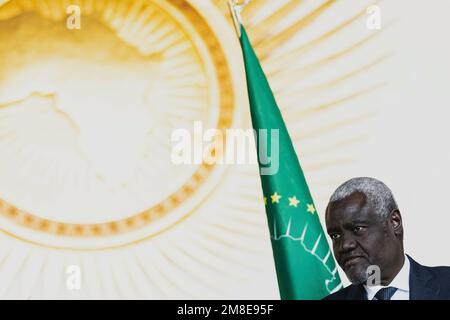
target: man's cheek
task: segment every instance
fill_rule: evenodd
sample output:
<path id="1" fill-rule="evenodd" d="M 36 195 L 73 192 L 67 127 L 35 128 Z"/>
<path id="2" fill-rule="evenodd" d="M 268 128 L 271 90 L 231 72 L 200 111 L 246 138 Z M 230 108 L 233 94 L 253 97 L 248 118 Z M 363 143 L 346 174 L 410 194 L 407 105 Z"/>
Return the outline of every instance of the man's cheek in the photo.
<path id="1" fill-rule="evenodd" d="M 338 254 L 337 245 L 333 243 L 333 253 L 336 260 L 341 268 L 343 267 L 341 261 L 340 255 Z"/>

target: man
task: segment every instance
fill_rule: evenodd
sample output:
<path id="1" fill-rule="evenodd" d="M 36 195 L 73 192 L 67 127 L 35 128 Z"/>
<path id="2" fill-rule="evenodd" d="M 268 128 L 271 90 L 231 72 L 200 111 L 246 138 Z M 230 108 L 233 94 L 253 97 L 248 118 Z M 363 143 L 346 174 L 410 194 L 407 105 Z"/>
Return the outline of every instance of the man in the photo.
<path id="1" fill-rule="evenodd" d="M 335 300 L 411 300 L 450 299 L 450 267 L 426 267 L 419 264 L 410 257 L 404 255 L 403 240 L 403 229 L 402 218 L 396 202 L 390 189 L 382 182 L 372 178 L 354 178 L 341 185 L 333 194 L 327 207 L 325 220 L 328 233 L 332 240 L 334 254 L 338 263 L 353 284 L 325 298 Z M 377 270 L 379 282 L 377 283 Z"/>

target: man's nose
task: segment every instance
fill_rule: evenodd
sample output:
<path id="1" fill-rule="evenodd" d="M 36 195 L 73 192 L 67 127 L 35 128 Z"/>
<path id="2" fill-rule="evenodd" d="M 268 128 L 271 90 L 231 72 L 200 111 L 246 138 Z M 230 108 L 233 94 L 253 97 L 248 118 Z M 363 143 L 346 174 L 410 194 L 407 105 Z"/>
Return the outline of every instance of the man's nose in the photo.
<path id="1" fill-rule="evenodd" d="M 350 236 L 351 237 L 344 237 L 344 239 L 342 239 L 341 251 L 346 252 L 347 252 L 351 251 L 355 249 L 357 245 L 355 240 L 354 238 Z"/>

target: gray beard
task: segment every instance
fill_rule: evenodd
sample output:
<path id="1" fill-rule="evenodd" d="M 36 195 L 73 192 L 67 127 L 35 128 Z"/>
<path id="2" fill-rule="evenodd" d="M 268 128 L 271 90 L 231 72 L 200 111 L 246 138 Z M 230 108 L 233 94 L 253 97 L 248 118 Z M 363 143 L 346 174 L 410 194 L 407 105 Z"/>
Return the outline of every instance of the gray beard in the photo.
<path id="1" fill-rule="evenodd" d="M 366 271 L 364 270 L 361 271 L 357 273 L 352 273 L 352 277 L 348 277 L 351 283 L 357 285 L 366 283 L 368 279 L 368 275 Z"/>
<path id="2" fill-rule="evenodd" d="M 351 283 L 357 285 L 366 283 L 369 277 L 368 270 L 370 263 L 366 263 L 357 273 L 353 272 L 350 277 L 348 274 L 347 276 Z"/>

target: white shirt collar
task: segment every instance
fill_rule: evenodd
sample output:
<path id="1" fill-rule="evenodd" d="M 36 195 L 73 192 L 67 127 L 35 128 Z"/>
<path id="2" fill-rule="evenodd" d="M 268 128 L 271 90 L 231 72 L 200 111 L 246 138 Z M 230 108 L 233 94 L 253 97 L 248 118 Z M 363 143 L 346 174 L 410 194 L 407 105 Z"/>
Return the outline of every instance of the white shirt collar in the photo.
<path id="1" fill-rule="evenodd" d="M 409 293 L 409 284 L 410 264 L 409 259 L 405 256 L 404 264 L 399 272 L 388 286 L 397 288 L 397 289 L 406 293 Z M 363 285 L 367 293 L 368 300 L 372 300 L 377 292 L 381 289 L 387 287 L 387 286 L 371 286 Z"/>

